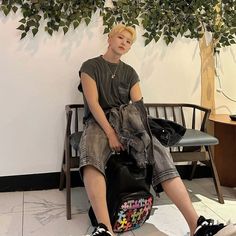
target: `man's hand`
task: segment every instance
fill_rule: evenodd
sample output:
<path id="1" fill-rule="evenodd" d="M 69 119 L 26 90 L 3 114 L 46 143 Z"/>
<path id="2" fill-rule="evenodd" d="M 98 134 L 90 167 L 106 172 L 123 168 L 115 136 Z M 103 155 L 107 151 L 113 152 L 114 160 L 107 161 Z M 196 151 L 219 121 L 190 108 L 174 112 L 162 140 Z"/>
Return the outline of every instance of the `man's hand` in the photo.
<path id="1" fill-rule="evenodd" d="M 113 132 L 111 132 L 107 135 L 108 139 L 109 145 L 112 151 L 119 153 L 120 151 L 124 151 L 124 148 L 119 139 L 115 131 L 113 129 Z"/>

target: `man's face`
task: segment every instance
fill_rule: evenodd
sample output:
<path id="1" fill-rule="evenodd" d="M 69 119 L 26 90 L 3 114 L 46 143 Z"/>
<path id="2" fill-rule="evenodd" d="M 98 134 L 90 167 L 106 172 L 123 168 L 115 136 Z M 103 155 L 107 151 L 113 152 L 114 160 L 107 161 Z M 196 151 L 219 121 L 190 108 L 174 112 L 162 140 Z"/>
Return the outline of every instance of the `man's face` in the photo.
<path id="1" fill-rule="evenodd" d="M 122 55 L 129 51 L 130 47 L 131 49 L 132 41 L 132 37 L 131 33 L 126 30 L 121 31 L 123 32 L 117 33 L 108 39 L 109 46 L 112 51 L 116 54 L 118 55 Z"/>

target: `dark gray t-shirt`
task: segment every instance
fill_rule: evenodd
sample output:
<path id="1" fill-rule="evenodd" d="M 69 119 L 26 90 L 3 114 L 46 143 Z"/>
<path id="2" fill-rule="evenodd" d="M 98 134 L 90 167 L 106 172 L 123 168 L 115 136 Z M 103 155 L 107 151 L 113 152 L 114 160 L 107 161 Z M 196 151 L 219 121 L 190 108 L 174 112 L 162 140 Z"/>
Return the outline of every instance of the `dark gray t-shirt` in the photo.
<path id="1" fill-rule="evenodd" d="M 129 65 L 121 61 L 117 64 L 108 62 L 109 61 L 104 60 L 102 56 L 97 57 L 88 60 L 83 63 L 79 72 L 80 76 L 82 72 L 83 72 L 89 75 L 93 79 L 95 80 L 97 86 L 99 101 L 100 105 L 104 111 L 111 109 L 113 107 L 118 107 L 123 104 L 128 104 L 130 101 L 130 90 L 134 84 L 138 82 L 139 78 L 135 70 Z M 85 111 L 84 118 L 87 119 L 91 114 L 85 98 L 84 96 Z M 111 77 L 115 74 L 114 78 Z M 81 88 L 81 85 L 78 87 Z"/>

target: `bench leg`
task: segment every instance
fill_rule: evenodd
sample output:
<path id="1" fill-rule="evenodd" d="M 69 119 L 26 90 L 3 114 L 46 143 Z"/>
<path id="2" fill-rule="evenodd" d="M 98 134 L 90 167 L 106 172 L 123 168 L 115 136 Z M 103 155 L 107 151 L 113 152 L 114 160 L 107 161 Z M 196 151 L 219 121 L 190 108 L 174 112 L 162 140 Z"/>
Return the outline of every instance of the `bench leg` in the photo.
<path id="1" fill-rule="evenodd" d="M 70 220 L 71 218 L 71 174 L 69 170 L 66 174 L 66 206 L 67 220 Z"/>
<path id="2" fill-rule="evenodd" d="M 65 179 L 66 178 L 63 166 L 64 166 L 65 160 L 65 149 L 63 153 L 63 158 L 61 166 L 60 178 L 59 189 L 60 191 L 64 189 Z"/>
<path id="3" fill-rule="evenodd" d="M 216 165 L 215 167 L 213 156 L 211 150 L 209 146 L 206 146 L 205 148 L 209 155 L 209 159 L 210 165 L 212 171 L 214 183 L 218 198 L 218 201 L 222 204 L 224 204 L 224 201 L 221 189 L 221 187 L 218 174 L 217 172 Z"/>
<path id="4" fill-rule="evenodd" d="M 194 176 L 197 166 L 197 161 L 192 161 L 192 166 L 191 164 L 192 168 L 191 173 L 189 177 L 189 180 L 192 180 Z"/>

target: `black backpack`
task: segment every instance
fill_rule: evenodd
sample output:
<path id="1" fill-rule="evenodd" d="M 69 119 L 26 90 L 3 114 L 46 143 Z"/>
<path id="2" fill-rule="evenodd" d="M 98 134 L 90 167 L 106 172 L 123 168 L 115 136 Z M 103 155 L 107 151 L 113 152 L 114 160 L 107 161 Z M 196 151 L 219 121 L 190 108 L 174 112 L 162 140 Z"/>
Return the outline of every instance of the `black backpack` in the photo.
<path id="1" fill-rule="evenodd" d="M 107 190 L 107 200 L 108 208 L 110 219 L 113 229 L 114 233 L 119 233 L 134 229 L 139 227 L 149 218 L 151 211 L 153 203 L 153 197 L 150 191 L 150 186 L 152 178 L 152 169 L 151 165 L 147 165 L 146 168 L 141 169 L 137 167 L 136 163 L 134 158 L 126 152 L 123 152 L 119 155 L 115 155 L 111 156 L 107 164 L 106 172 Z M 89 215 L 92 225 L 96 227 L 97 223 L 96 218 L 91 207 L 90 207 L 89 211 Z"/>

